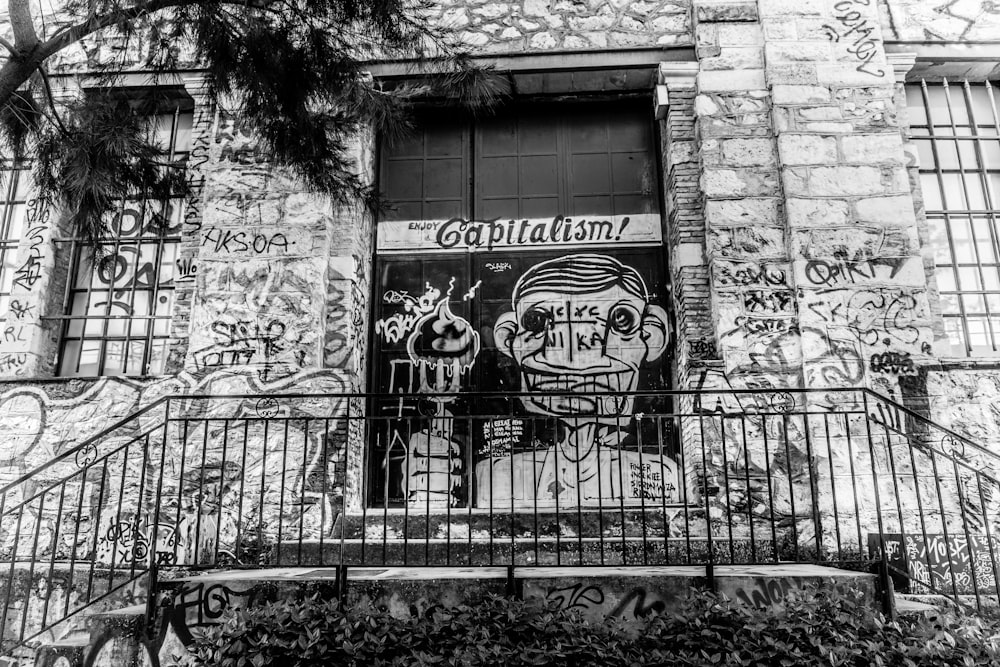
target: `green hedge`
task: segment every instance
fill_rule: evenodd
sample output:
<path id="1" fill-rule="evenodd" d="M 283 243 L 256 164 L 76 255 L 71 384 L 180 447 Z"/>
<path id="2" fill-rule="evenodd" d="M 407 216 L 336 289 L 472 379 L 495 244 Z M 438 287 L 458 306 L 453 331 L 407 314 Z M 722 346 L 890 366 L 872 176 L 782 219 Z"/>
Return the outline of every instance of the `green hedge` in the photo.
<path id="1" fill-rule="evenodd" d="M 400 620 L 385 614 L 340 609 L 336 603 L 314 598 L 276 603 L 230 613 L 223 624 L 196 638 L 190 663 L 199 667 L 360 667 L 438 665 L 506 667 L 534 665 L 563 665 L 575 667 L 694 666 L 878 666 L 923 667 L 1000 665 L 1000 622 L 944 612 L 908 620 L 889 621 L 854 595 L 815 591 L 791 597 L 782 609 L 753 610 L 706 593 L 696 593 L 676 610 L 641 622 L 589 624 L 575 615 L 537 601 L 515 601 L 494 597 L 479 605 L 431 609 L 420 619 Z"/>

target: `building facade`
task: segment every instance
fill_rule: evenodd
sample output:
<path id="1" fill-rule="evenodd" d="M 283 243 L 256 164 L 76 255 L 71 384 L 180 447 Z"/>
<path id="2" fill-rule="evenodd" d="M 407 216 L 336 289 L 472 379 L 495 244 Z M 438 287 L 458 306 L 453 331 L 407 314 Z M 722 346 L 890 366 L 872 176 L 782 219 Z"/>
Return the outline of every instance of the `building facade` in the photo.
<path id="1" fill-rule="evenodd" d="M 849 417 L 814 453 L 815 423 L 803 422 L 799 438 L 767 420 L 748 425 L 740 416 L 779 408 L 833 411 L 851 402 L 842 391 L 865 387 L 941 426 L 941 437 L 965 436 L 1000 456 L 1000 7 L 986 1 L 937 3 L 915 0 L 447 0 L 434 16 L 504 77 L 512 95 L 494 113 L 472 115 L 442 104 L 418 110 L 413 134 L 393 145 L 372 134 L 356 138 L 355 164 L 390 204 L 376 216 L 359 207 L 331 205 L 270 164 L 237 119 L 205 104 L 199 71 L 178 73 L 159 130 L 174 156 L 186 156 L 190 195 L 170 202 L 123 201 L 104 258 L 95 263 L 58 212 L 38 206 L 25 171 L 12 164 L 3 174 L 0 208 L 0 486 L 13 483 L 11 504 L 37 497 L 18 479 L 44 466 L 34 481 L 62 480 L 102 464 L 101 481 L 77 480 L 72 514 L 36 506 L 2 536 L 8 554 L 49 539 L 52 554 L 95 554 L 128 560 L 143 540 L 167 562 L 196 563 L 207 542 L 239 544 L 247 515 L 260 524 L 254 539 L 281 541 L 267 523 L 315 540 L 344 538 L 348 517 L 382 516 L 374 536 L 362 517 L 359 535 L 377 539 L 400 535 L 399 516 L 441 516 L 436 538 L 490 536 L 480 516 L 534 514 L 549 512 L 662 507 L 663 535 L 692 535 L 683 506 L 739 508 L 751 518 L 727 523 L 754 535 L 754 489 L 765 482 L 769 518 L 796 521 L 796 493 L 775 501 L 805 471 L 828 466 L 833 481 L 854 461 Z M 175 499 L 141 520 L 108 490 L 135 487 L 121 443 L 167 424 L 185 430 L 157 441 L 158 496 Z M 52 69 L 70 90 L 89 60 L 129 53 L 127 44 L 87 43 Z M 371 74 L 389 85 L 408 76 L 405 63 L 377 62 Z M 835 485 L 809 484 L 810 509 L 835 501 Z M 913 493 L 948 475 L 912 467 Z M 864 549 L 861 502 L 855 483 L 856 549 Z M 261 487 L 252 512 L 242 505 L 246 485 Z M 150 223 L 161 213 L 169 222 L 165 231 Z"/>

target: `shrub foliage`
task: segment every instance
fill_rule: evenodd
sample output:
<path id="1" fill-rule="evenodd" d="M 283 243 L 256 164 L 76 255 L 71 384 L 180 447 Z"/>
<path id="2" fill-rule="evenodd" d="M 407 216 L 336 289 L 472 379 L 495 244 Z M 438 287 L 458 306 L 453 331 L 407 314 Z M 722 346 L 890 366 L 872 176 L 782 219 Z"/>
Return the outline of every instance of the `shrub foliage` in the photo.
<path id="1" fill-rule="evenodd" d="M 582 667 L 691 666 L 873 666 L 923 667 L 1000 665 L 1000 622 L 948 612 L 895 621 L 888 620 L 856 595 L 823 591 L 792 596 L 782 608 L 754 610 L 707 593 L 696 593 L 674 611 L 631 623 L 616 621 L 594 624 L 539 600 L 519 601 L 493 597 L 480 604 L 453 608 L 433 607 L 419 618 L 400 620 L 383 613 L 340 608 L 337 602 L 319 599 L 291 600 L 230 612 L 224 623 L 196 638 L 189 663 L 198 667 L 469 666 L 499 667 L 541 665 Z"/>

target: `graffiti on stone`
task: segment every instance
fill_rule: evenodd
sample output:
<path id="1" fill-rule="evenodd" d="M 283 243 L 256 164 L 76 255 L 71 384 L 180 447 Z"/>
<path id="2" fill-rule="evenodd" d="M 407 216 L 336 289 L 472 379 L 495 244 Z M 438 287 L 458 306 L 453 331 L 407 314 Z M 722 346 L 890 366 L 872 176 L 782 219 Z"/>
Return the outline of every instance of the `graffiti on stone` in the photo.
<path id="1" fill-rule="evenodd" d="M 0 355 L 0 376 L 7 375 L 11 375 L 19 377 L 24 375 L 28 360 L 28 355 L 25 353 L 4 353 Z"/>
<path id="2" fill-rule="evenodd" d="M 881 344 L 916 345 L 924 333 L 919 325 L 928 318 L 928 307 L 922 295 L 891 289 L 865 289 L 856 291 L 838 290 L 822 290 L 804 295 L 804 309 L 821 320 L 823 324 L 848 328 L 860 342 L 870 346 Z"/>
<path id="3" fill-rule="evenodd" d="M 775 313 L 788 312 L 794 309 L 793 292 L 784 290 L 776 291 L 766 290 L 748 290 L 743 293 L 744 306 L 747 313 Z"/>
<path id="4" fill-rule="evenodd" d="M 275 374 L 289 374 L 284 370 L 275 371 L 275 364 L 281 359 L 293 368 L 304 368 L 306 352 L 300 346 L 301 338 L 280 319 L 275 318 L 265 320 L 217 320 L 211 324 L 210 334 L 215 343 L 197 350 L 192 354 L 198 370 L 220 367 L 230 367 L 260 365 L 258 372 L 262 381 L 272 380 Z"/>
<path id="5" fill-rule="evenodd" d="M 193 258 L 182 258 L 175 261 L 176 269 L 176 282 L 193 282 L 197 276 L 198 268 L 197 264 Z"/>
<path id="6" fill-rule="evenodd" d="M 188 195 L 185 204 L 183 220 L 186 230 L 197 230 L 201 228 L 202 222 L 202 197 L 205 186 L 205 177 L 202 173 L 202 167 L 208 162 L 210 143 L 209 132 L 204 130 L 210 121 L 207 110 L 203 107 L 198 113 L 192 127 L 200 129 L 194 133 L 191 151 L 186 164 L 185 175 Z"/>
<path id="7" fill-rule="evenodd" d="M 808 261 L 804 267 L 804 278 L 807 283 L 818 286 L 833 286 L 859 284 L 866 284 L 909 277 L 909 273 L 919 268 L 919 258 L 905 257 L 901 258 L 879 258 L 858 261 L 815 259 Z M 903 271 L 908 272 L 904 277 Z"/>
<path id="8" fill-rule="evenodd" d="M 640 367 L 662 356 L 667 344 L 667 316 L 661 307 L 651 303 L 646 285 L 636 270 L 607 255 L 579 254 L 548 260 L 530 268 L 513 287 L 511 303 L 513 310 L 501 314 L 494 323 L 493 332 L 499 353 L 514 360 L 525 395 L 518 399 L 528 414 L 550 417 L 559 423 L 561 435 L 551 447 L 484 459 L 477 463 L 477 505 L 486 506 L 493 504 L 598 503 L 609 498 L 631 503 L 648 498 L 673 499 L 676 493 L 676 465 L 670 458 L 622 448 L 635 399 Z"/>
<path id="9" fill-rule="evenodd" d="M 802 331 L 803 339 L 803 352 L 808 383 L 812 387 L 848 387 L 860 384 L 864 378 L 865 366 L 857 341 L 850 338 L 835 337 L 819 329 L 803 327 Z"/>
<path id="10" fill-rule="evenodd" d="M 16 319 L 20 320 L 30 315 L 32 310 L 34 310 L 35 306 L 26 304 L 17 299 L 12 299 L 9 304 L 9 309 Z"/>
<path id="11" fill-rule="evenodd" d="M 100 562 L 113 563 L 117 565 L 132 564 L 143 565 L 149 562 L 151 558 L 159 565 L 173 565 L 177 560 L 176 549 L 178 542 L 174 527 L 166 524 L 146 524 L 138 526 L 132 520 L 122 520 L 114 523 L 105 530 L 98 540 L 97 558 Z"/>
<path id="12" fill-rule="evenodd" d="M 786 285 L 787 281 L 786 271 L 773 265 L 759 264 L 750 262 L 744 263 L 720 262 L 714 266 L 714 275 L 716 284 L 721 287 L 741 287 L 745 286 L 766 287 L 774 287 Z"/>
<path id="13" fill-rule="evenodd" d="M 714 359 L 717 355 L 715 344 L 712 340 L 705 338 L 689 341 L 690 354 L 692 358 L 701 360 L 708 359 Z"/>
<path id="14" fill-rule="evenodd" d="M 665 599 L 658 593 L 642 587 L 637 587 L 619 594 L 616 590 L 605 592 L 601 586 L 578 583 L 565 587 L 549 589 L 546 593 L 546 600 L 554 603 L 562 610 L 578 610 L 583 614 L 598 612 L 605 618 L 621 618 L 627 620 L 641 619 L 654 614 L 662 613 L 667 607 Z"/>
<path id="15" fill-rule="evenodd" d="M 249 232 L 237 229 L 226 229 L 215 227 L 210 227 L 202 233 L 202 247 L 206 247 L 215 254 L 220 255 L 247 254 L 252 256 L 285 254 L 289 251 L 290 245 L 294 245 L 294 241 L 290 242 L 285 234 L 281 232 Z"/>
<path id="16" fill-rule="evenodd" d="M 40 481 L 65 480 L 50 491 L 42 507 L 37 499 L 17 511 L 18 503 L 36 487 L 16 486 L 7 499 L 7 515 L 0 529 L 0 544 L 5 551 L 27 551 L 37 537 L 43 554 L 54 548 L 61 554 L 122 564 L 154 558 L 159 562 L 198 563 L 219 559 L 254 564 L 281 533 L 316 537 L 331 530 L 343 504 L 344 479 L 335 477 L 345 452 L 344 432 L 336 420 L 342 412 L 342 382 L 325 373 L 304 373 L 283 382 L 263 383 L 254 375 L 223 372 L 198 380 L 186 374 L 144 385 L 120 378 L 97 381 L 81 394 L 63 399 L 51 398 L 42 390 L 20 390 L 0 395 L 0 428 L 10 434 L 13 458 L 0 460 L 0 484 L 9 483 L 101 430 L 111 418 L 168 393 L 252 395 L 244 399 L 172 399 L 170 428 L 162 429 L 162 412 L 154 410 L 91 442 L 44 471 Z M 149 432 L 149 459 L 128 446 L 130 428 Z M 281 392 L 301 390 L 306 385 L 318 394 L 311 400 L 282 401 Z M 149 493 L 149 478 L 162 472 L 156 494 Z M 64 496 L 63 523 L 55 522 L 60 494 Z M 283 427 L 268 429 L 265 419 L 282 418 Z M 285 474 L 272 474 L 281 456 Z M 253 393 L 271 394 L 265 398 L 252 398 Z"/>
<path id="17" fill-rule="evenodd" d="M 752 585 L 748 587 L 738 587 L 735 592 L 735 598 L 747 606 L 764 609 L 780 606 L 792 591 L 802 588 L 796 580 L 786 577 L 754 577 Z"/>
<path id="18" fill-rule="evenodd" d="M 871 371 L 891 374 L 903 376 L 911 376 L 917 374 L 917 370 L 909 352 L 900 352 L 890 351 L 888 352 L 878 353 L 871 355 L 869 367 Z"/>
<path id="19" fill-rule="evenodd" d="M 866 15 L 868 12 L 862 8 L 873 6 L 873 0 L 840 0 L 834 5 L 835 15 L 835 24 L 826 23 L 822 26 L 828 39 L 844 46 L 846 53 L 856 61 L 855 71 L 879 78 L 885 77 L 886 70 L 876 66 L 876 61 L 881 49 L 881 38 L 876 18 Z"/>
<path id="20" fill-rule="evenodd" d="M 30 291 L 41 277 L 44 236 L 49 227 L 50 210 L 42 199 L 31 199 L 26 203 L 25 224 L 27 230 L 25 237 L 28 243 L 28 256 L 19 268 L 14 272 L 12 285 Z"/>

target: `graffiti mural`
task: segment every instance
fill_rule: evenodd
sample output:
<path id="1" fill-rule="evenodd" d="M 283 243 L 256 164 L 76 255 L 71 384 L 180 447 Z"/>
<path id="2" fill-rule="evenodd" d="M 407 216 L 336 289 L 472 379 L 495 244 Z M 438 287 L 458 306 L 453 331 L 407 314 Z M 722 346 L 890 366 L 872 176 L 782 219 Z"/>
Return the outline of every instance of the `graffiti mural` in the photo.
<path id="1" fill-rule="evenodd" d="M 382 401 L 379 412 L 386 417 L 373 442 L 373 501 L 431 508 L 436 506 L 521 507 L 675 502 L 677 469 L 660 425 L 641 418 L 644 398 L 634 392 L 664 386 L 659 366 L 668 342 L 666 312 L 656 303 L 638 267 L 656 266 L 649 253 L 634 251 L 617 255 L 582 253 L 565 255 L 514 253 L 503 257 L 452 256 L 415 264 L 412 260 L 382 259 L 379 311 L 374 325 L 377 346 L 376 383 L 384 394 L 399 397 Z M 496 392 L 520 392 L 519 398 L 497 396 Z"/>
<path id="2" fill-rule="evenodd" d="M 199 380 L 187 374 L 147 383 L 117 377 L 90 383 L 40 385 L 0 394 L 0 428 L 13 434 L 14 456 L 0 460 L 0 482 L 7 484 L 107 427 L 109 418 L 122 416 L 167 394 L 226 394 L 226 399 L 175 398 L 169 403 L 172 422 L 164 427 L 165 408 L 139 415 L 43 471 L 35 482 L 15 485 L 6 497 L 7 519 L 0 530 L 0 554 L 27 553 L 37 542 L 39 554 L 117 564 L 145 563 L 152 558 L 161 565 L 207 562 L 216 558 L 239 563 L 255 563 L 288 536 L 311 540 L 330 533 L 344 503 L 346 437 L 344 383 L 337 375 L 315 370 L 281 382 L 261 383 L 254 372 L 219 372 Z M 284 400 L 280 394 L 306 386 L 315 394 L 307 399 Z M 59 480 L 66 480 L 41 500 L 40 490 Z M 148 445 L 147 455 L 136 445 L 138 433 Z M 277 420 L 281 427 L 268 426 L 267 420 Z"/>
<path id="3" fill-rule="evenodd" d="M 479 506 L 510 499 L 516 504 L 556 503 L 571 504 L 618 500 L 659 499 L 675 490 L 676 471 L 672 460 L 649 456 L 621 447 L 634 407 L 640 366 L 661 356 L 667 345 L 667 316 L 661 307 L 649 303 L 648 291 L 638 272 L 605 255 L 580 254 L 543 262 L 522 275 L 512 293 L 513 312 L 501 314 L 493 327 L 498 350 L 514 360 L 520 372 L 522 389 L 528 394 L 520 399 L 527 413 L 555 418 L 560 429 L 556 445 L 517 454 L 489 457 L 477 464 Z"/>

